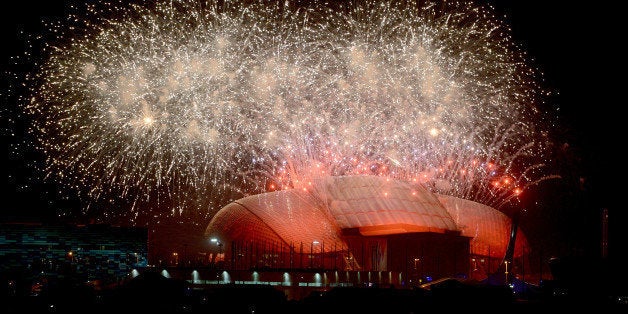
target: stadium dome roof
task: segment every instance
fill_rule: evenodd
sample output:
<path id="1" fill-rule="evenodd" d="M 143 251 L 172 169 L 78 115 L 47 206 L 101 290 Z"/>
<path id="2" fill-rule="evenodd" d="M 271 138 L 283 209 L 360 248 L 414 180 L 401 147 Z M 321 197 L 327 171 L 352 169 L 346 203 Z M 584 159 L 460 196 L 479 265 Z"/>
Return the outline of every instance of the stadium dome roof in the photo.
<path id="1" fill-rule="evenodd" d="M 421 185 L 375 176 L 331 176 L 318 179 L 307 189 L 290 189 L 249 196 L 235 201 L 222 208 L 211 220 L 206 230 L 206 235 L 228 240 L 263 242 L 287 249 L 292 245 L 316 241 L 323 243 L 325 252 L 346 247 L 341 235 L 343 229 L 357 229 L 362 236 L 369 236 L 421 232 L 443 233 L 449 231 L 460 231 L 463 236 L 471 237 L 471 253 L 503 257 L 509 240 L 510 220 L 506 215 L 488 206 L 454 197 L 433 194 Z M 525 241 L 523 235 L 519 232 L 517 242 Z"/>
<path id="2" fill-rule="evenodd" d="M 491 207 L 475 202 L 455 197 L 444 195 L 438 195 L 439 200 L 445 207 L 464 236 L 471 237 L 470 248 L 472 254 L 485 256 L 500 257 L 504 256 L 508 245 L 511 227 L 511 218 L 499 211 Z M 515 256 L 520 256 L 522 252 L 527 246 L 527 239 L 521 230 L 518 227 L 515 242 Z"/>

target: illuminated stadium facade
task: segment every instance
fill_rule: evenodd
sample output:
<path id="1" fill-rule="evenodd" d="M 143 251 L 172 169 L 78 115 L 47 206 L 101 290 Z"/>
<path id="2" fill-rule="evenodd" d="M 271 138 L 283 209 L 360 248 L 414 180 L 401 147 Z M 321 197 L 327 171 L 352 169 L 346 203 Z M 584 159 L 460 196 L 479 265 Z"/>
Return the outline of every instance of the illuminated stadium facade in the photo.
<path id="1" fill-rule="evenodd" d="M 496 271 L 505 255 L 509 243 L 512 220 L 500 211 L 478 203 L 449 196 L 437 195 L 418 185 L 377 176 L 335 176 L 322 178 L 307 189 L 290 189 L 249 196 L 235 201 L 221 209 L 210 222 L 205 235 L 220 245 L 220 252 L 214 257 L 227 268 L 237 270 L 262 269 L 312 269 L 381 272 L 394 272 L 400 274 L 400 283 L 406 279 L 419 281 L 454 276 L 481 279 Z M 527 243 L 525 236 L 517 229 L 514 258 L 524 253 Z"/>

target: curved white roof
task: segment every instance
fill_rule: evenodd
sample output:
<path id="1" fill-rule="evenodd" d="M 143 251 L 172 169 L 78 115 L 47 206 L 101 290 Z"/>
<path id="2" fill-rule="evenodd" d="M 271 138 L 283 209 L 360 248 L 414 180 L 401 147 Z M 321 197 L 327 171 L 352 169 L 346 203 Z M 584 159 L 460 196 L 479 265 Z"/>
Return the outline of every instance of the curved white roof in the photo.
<path id="1" fill-rule="evenodd" d="M 256 241 L 284 247 L 316 241 L 323 244 L 321 250 L 329 251 L 343 247 L 344 242 L 341 238 L 341 230 L 352 228 L 367 236 L 419 232 L 461 231 L 462 235 L 471 237 L 471 254 L 503 256 L 508 243 L 510 220 L 506 215 L 490 207 L 477 203 L 453 197 L 433 194 L 422 186 L 378 176 L 335 176 L 322 178 L 312 184 L 308 190 L 287 190 L 265 193 L 242 198 L 222 208 L 211 220 L 205 234 L 241 241 Z M 524 241 L 523 235 L 519 232 L 517 242 Z"/>
<path id="2" fill-rule="evenodd" d="M 472 254 L 487 256 L 493 256 L 504 257 L 509 241 L 511 227 L 511 219 L 503 213 L 491 207 L 475 202 L 450 196 L 442 195 L 437 195 L 440 201 L 448 211 L 463 235 L 471 238 L 470 245 Z M 515 244 L 515 256 L 521 255 L 521 249 L 525 247 L 527 240 L 521 230 L 517 229 Z"/>
<path id="3" fill-rule="evenodd" d="M 357 228 L 364 235 L 377 235 L 410 232 L 443 232 L 447 230 L 456 230 L 456 225 L 446 210 L 438 201 L 437 197 L 419 185 L 413 185 L 376 176 L 343 176 L 339 177 L 328 177 L 317 181 L 309 191 L 299 190 L 287 190 L 265 193 L 242 198 L 222 208 L 212 219 L 206 231 L 210 235 L 244 241 L 251 241 L 273 243 L 287 247 L 295 243 L 310 243 L 314 241 L 325 243 L 325 250 L 342 247 L 343 242 L 340 238 L 340 230 L 348 228 Z"/>
<path id="4" fill-rule="evenodd" d="M 375 176 L 338 176 L 334 177 L 327 177 L 317 183 L 317 198 L 325 200 L 329 211 L 340 229 L 351 228 L 361 228 L 362 234 L 376 226 L 380 230 L 377 234 L 384 234 L 387 225 L 396 230 L 407 228 L 407 232 L 420 231 L 443 232 L 447 230 L 457 230 L 456 225 L 445 208 L 441 205 L 435 196 L 420 185 L 413 185 L 403 182 Z"/>
<path id="5" fill-rule="evenodd" d="M 207 229 L 206 233 L 222 237 L 247 241 L 275 243 L 288 247 L 293 244 L 306 243 L 317 241 L 331 245 L 335 243 L 339 246 L 341 242 L 338 236 L 338 228 L 326 213 L 317 206 L 316 201 L 311 195 L 298 190 L 285 190 L 246 197 L 231 203 L 221 209 L 211 221 Z"/>

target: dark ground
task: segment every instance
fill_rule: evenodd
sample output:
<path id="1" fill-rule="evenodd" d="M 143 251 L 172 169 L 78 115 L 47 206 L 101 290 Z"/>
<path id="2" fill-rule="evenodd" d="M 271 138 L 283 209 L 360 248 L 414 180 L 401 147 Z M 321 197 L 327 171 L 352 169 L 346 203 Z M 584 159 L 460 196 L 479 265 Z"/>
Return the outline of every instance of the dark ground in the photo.
<path id="1" fill-rule="evenodd" d="M 9 283 L 9 289 L 2 291 L 0 302 L 5 309 L 1 313 L 91 313 L 95 314 L 116 313 L 294 313 L 415 313 L 437 310 L 451 311 L 458 310 L 487 313 L 520 312 L 530 313 L 537 310 L 543 313 L 558 311 L 590 309 L 607 313 L 628 311 L 628 290 L 620 285 L 604 285 L 591 281 L 549 280 L 538 286 L 527 285 L 513 280 L 512 285 L 489 285 L 482 283 L 448 279 L 436 282 L 429 286 L 404 289 L 393 287 L 350 287 L 334 288 L 324 291 L 314 290 L 301 300 L 288 300 L 282 291 L 268 285 L 246 285 L 194 286 L 183 280 L 168 279 L 155 272 L 145 272 L 139 276 L 113 286 L 99 288 L 66 280 L 50 282 L 39 290 L 23 289 Z"/>

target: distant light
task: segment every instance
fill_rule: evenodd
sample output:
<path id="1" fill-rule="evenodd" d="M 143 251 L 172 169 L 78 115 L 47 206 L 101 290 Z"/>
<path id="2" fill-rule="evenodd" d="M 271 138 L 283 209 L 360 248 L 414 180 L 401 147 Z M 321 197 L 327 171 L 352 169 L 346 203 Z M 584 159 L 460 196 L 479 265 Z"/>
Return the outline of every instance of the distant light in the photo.
<path id="1" fill-rule="evenodd" d="M 210 241 L 214 243 L 218 242 L 218 239 L 216 238 L 211 238 Z"/>

